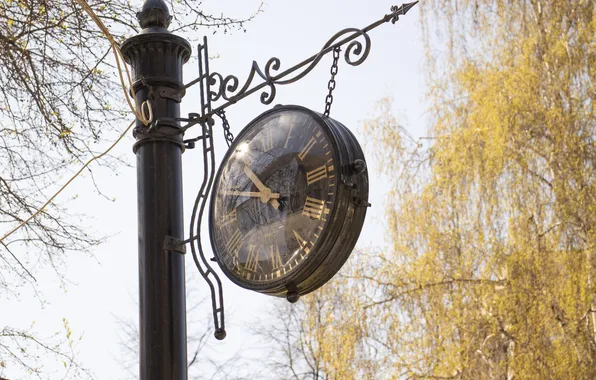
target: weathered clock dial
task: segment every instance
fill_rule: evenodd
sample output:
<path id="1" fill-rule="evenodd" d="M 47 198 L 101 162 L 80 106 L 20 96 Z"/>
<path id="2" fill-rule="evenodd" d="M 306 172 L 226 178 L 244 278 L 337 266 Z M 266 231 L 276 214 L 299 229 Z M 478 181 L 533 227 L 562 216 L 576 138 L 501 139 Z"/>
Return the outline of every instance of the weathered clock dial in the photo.
<path id="1" fill-rule="evenodd" d="M 331 119 L 325 119 L 313 112 L 298 106 L 279 106 L 260 116 L 242 131 L 226 155 L 216 178 L 211 206 L 210 221 L 211 239 L 217 261 L 226 275 L 238 285 L 264 293 L 283 296 L 289 293 L 295 298 L 319 287 L 337 272 L 351 251 L 361 228 L 367 203 L 368 185 L 365 166 L 360 147 L 347 129 Z M 346 241 L 337 243 L 343 232 L 352 236 L 345 236 Z"/>

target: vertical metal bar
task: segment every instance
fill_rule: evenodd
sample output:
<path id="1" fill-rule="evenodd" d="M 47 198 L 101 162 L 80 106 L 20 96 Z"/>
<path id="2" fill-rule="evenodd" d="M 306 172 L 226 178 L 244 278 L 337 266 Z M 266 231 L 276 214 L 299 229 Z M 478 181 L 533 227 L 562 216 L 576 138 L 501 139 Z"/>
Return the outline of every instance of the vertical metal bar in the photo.
<path id="1" fill-rule="evenodd" d="M 209 96 L 208 91 L 205 96 L 206 88 L 205 83 L 208 83 L 209 78 L 205 78 L 204 67 L 203 61 L 205 60 L 204 56 L 205 45 L 200 45 L 199 43 L 197 51 L 198 61 L 199 79 L 200 77 L 199 84 L 200 91 L 201 111 L 201 115 L 205 115 L 205 98 Z M 204 43 L 206 43 L 205 38 L 204 36 Z"/>
<path id="2" fill-rule="evenodd" d="M 138 16 L 143 32 L 126 40 L 121 48 L 127 62 L 131 65 L 134 83 L 132 87 L 139 105 L 148 100 L 155 120 L 161 119 L 160 123 L 151 127 L 143 125 L 138 119 L 134 134 L 136 141 L 133 149 L 137 157 L 139 271 L 140 341 L 140 380 L 187 380 L 186 319 L 184 254 L 167 248 L 164 242 L 171 237 L 183 240 L 182 175 L 181 155 L 184 148 L 180 126 L 174 120 L 180 116 L 180 101 L 184 94 L 184 86 L 182 80 L 182 66 L 190 57 L 191 48 L 187 41 L 166 31 L 170 18 L 168 10 L 163 0 L 146 0 Z"/>
<path id="3" fill-rule="evenodd" d="M 202 110 L 202 115 L 206 115 L 207 113 L 211 113 L 212 109 L 211 108 L 211 96 L 210 94 L 211 90 L 210 85 L 211 87 L 210 79 L 209 58 L 208 49 L 207 36 L 204 36 L 204 63 L 206 78 L 205 84 L 206 86 L 206 105 L 204 102 L 203 107 L 206 108 Z"/>
<path id="4" fill-rule="evenodd" d="M 211 114 L 210 79 L 208 48 L 207 37 L 204 35 L 203 41 L 203 45 L 198 44 L 198 60 L 199 78 L 201 109 L 201 115 Z"/>

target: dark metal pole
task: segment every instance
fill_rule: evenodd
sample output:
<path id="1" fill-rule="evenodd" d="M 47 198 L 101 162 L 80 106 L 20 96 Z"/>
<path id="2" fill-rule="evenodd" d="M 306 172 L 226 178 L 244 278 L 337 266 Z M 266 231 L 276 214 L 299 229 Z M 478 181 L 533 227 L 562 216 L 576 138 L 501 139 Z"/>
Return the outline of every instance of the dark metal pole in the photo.
<path id="1" fill-rule="evenodd" d="M 187 41 L 166 31 L 171 18 L 163 0 L 146 0 L 137 16 L 143 32 L 126 40 L 121 47 L 123 55 L 132 68 L 133 89 L 139 106 L 148 100 L 153 113 L 153 120 L 161 119 L 159 124 L 150 129 L 137 120 L 134 132 L 136 142 L 133 149 L 137 157 L 139 266 L 140 340 L 140 380 L 187 380 L 187 372 L 185 281 L 184 256 L 173 244 L 167 245 L 172 240 L 183 240 L 183 221 L 181 155 L 184 149 L 179 123 L 173 120 L 180 116 L 180 101 L 185 92 L 182 77 L 182 66 L 190 58 L 191 48 Z"/>

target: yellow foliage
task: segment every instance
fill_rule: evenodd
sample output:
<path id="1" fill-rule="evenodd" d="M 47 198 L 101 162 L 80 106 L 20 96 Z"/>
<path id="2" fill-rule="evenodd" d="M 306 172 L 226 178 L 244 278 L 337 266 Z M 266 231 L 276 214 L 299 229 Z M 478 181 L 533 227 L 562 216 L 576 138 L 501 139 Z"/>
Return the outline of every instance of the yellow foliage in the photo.
<path id="1" fill-rule="evenodd" d="M 539 0 L 429 0 L 421 4 L 429 54 L 433 120 L 429 143 L 413 139 L 397 122 L 386 99 L 379 105 L 380 116 L 365 125 L 379 147 L 379 157 L 395 181 L 387 216 L 392 250 L 357 262 L 347 276 L 309 298 L 305 333 L 317 338 L 317 350 L 329 379 L 390 378 L 521 379 L 596 379 L 596 294 L 594 284 L 596 273 L 596 109 L 596 4 L 592 0 Z M 438 29 L 445 33 L 445 57 L 436 57 L 436 43 L 428 32 Z M 316 297 L 340 300 L 335 309 L 326 308 Z"/>

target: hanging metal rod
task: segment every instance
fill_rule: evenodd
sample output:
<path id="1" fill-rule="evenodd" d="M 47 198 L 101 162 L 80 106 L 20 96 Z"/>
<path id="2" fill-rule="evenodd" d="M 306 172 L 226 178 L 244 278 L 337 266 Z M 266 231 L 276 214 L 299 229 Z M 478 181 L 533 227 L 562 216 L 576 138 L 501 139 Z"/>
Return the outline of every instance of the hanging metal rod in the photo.
<path id="1" fill-rule="evenodd" d="M 370 51 L 371 43 L 370 38 L 367 33 L 381 25 L 390 22 L 394 23 L 398 21 L 400 16 L 405 14 L 419 2 L 404 3 L 400 6 L 391 6 L 391 12 L 379 20 L 362 29 L 352 28 L 345 29 L 332 36 L 319 52 L 294 66 L 272 76 L 272 71 L 279 71 L 281 64 L 280 59 L 273 57 L 267 61 L 264 72 L 254 60 L 245 84 L 239 89 L 239 79 L 231 74 L 225 77 L 216 72 L 211 73 L 207 69 L 196 79 L 184 86 L 187 88 L 200 82 L 202 88 L 206 89 L 206 98 L 207 107 L 202 108 L 206 111 L 200 118 L 200 122 L 207 122 L 215 114 L 244 98 L 268 86 L 261 94 L 261 102 L 268 105 L 274 100 L 276 93 L 276 85 L 284 85 L 296 82 L 308 74 L 319 62 L 324 56 L 335 49 L 349 43 L 346 49 L 344 57 L 347 63 L 353 66 L 359 65 L 365 61 Z M 227 102 L 211 110 L 211 103 L 216 101 L 222 98 Z M 265 81 L 250 88 L 256 74 Z M 199 66 L 203 65 L 202 59 L 208 60 L 208 56 L 199 54 Z M 199 51 L 206 50 L 207 40 L 205 36 L 203 45 L 199 45 Z M 283 79 L 301 69 L 304 69 L 296 75 L 287 79 Z M 364 38 L 364 44 L 356 39 L 360 37 Z"/>

